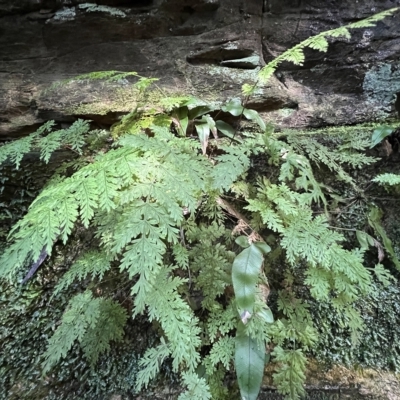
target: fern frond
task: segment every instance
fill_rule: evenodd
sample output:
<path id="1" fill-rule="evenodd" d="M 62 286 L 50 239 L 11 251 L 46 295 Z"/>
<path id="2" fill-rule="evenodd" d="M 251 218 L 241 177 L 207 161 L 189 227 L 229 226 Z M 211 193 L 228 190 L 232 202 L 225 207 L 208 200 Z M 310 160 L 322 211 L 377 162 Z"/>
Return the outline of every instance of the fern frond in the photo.
<path id="1" fill-rule="evenodd" d="M 377 22 L 391 15 L 399 9 L 397 8 L 392 8 L 357 22 L 349 24 L 348 25 L 324 32 L 309 38 L 281 54 L 261 69 L 259 73 L 259 78 L 264 84 L 271 77 L 281 62 L 288 61 L 293 63 L 296 65 L 302 65 L 305 57 L 303 49 L 309 47 L 326 53 L 328 47 L 328 43 L 326 37 L 336 38 L 342 36 L 346 38 L 350 37 L 349 29 L 369 27 L 375 26 Z"/>
<path id="2" fill-rule="evenodd" d="M 335 29 L 327 32 L 327 36 L 334 38 L 340 37 L 344 37 L 345 39 L 349 39 L 351 38 L 351 34 L 347 28 L 348 27 L 343 26 L 339 28 L 337 28 Z"/>
<path id="3" fill-rule="evenodd" d="M 328 48 L 329 44 L 325 37 L 322 35 L 318 35 L 309 39 L 309 41 L 307 43 L 307 47 L 309 47 L 312 49 L 317 50 L 322 52 L 326 52 Z"/>
<path id="4" fill-rule="evenodd" d="M 0 164 L 8 159 L 15 164 L 18 170 L 23 156 L 34 149 L 40 149 L 40 159 L 48 163 L 52 154 L 57 150 L 68 145 L 71 148 L 78 153 L 81 154 L 83 146 L 86 144 L 85 139 L 85 135 L 90 131 L 89 122 L 78 119 L 69 128 L 50 132 L 54 125 L 54 121 L 49 121 L 44 124 L 36 131 L 24 138 L 16 140 L 0 147 Z M 44 137 L 40 137 L 46 133 L 49 133 Z"/>
<path id="5" fill-rule="evenodd" d="M 400 175 L 395 174 L 391 173 L 385 173 L 377 176 L 371 181 L 376 182 L 382 185 L 384 185 L 395 186 L 400 184 Z"/>
<path id="6" fill-rule="evenodd" d="M 47 132 L 50 132 L 55 123 L 53 121 L 49 121 L 44 124 L 37 130 L 26 137 L 21 139 L 16 140 L 10 143 L 0 146 L 0 165 L 9 158 L 13 164 L 14 163 L 17 169 L 19 169 L 20 163 L 24 155 L 28 153 L 31 149 L 34 141 L 36 139 L 41 135 Z"/>
<path id="7" fill-rule="evenodd" d="M 183 366 L 189 371 L 194 371 L 200 360 L 200 356 L 197 349 L 202 344 L 199 336 L 201 331 L 197 320 L 189 306 L 178 294 L 178 288 L 185 282 L 181 278 L 169 276 L 172 268 L 166 267 L 160 271 L 152 286 L 152 290 L 148 293 L 146 301 L 150 320 L 158 320 L 170 344 L 171 354 L 173 361 L 173 370 L 178 371 L 179 367 Z"/>
<path id="8" fill-rule="evenodd" d="M 300 349 L 294 350 L 285 350 L 280 346 L 276 346 L 272 354 L 276 362 L 281 363 L 279 371 L 273 374 L 274 384 L 277 386 L 278 390 L 281 394 L 288 395 L 288 398 L 292 400 L 298 400 L 305 395 L 305 391 L 303 387 L 303 383 L 305 379 L 306 357 Z"/>
<path id="9" fill-rule="evenodd" d="M 215 366 L 219 363 L 222 363 L 226 370 L 229 370 L 231 362 L 233 361 L 235 349 L 235 341 L 234 337 L 228 336 L 224 336 L 213 344 L 212 348 L 210 351 L 209 358 L 212 365 Z"/>
<path id="10" fill-rule="evenodd" d="M 62 318 L 61 324 L 56 330 L 54 334 L 49 340 L 47 349 L 44 355 L 45 359 L 43 366 L 43 373 L 47 373 L 60 359 L 64 358 L 73 345 L 76 340 L 80 343 L 88 360 L 93 364 L 97 361 L 99 354 L 109 349 L 109 342 L 112 340 L 119 340 L 122 338 L 123 330 L 127 317 L 126 312 L 121 306 L 109 299 L 93 298 L 91 291 L 87 291 L 73 297 L 68 304 L 68 308 Z"/>
<path id="11" fill-rule="evenodd" d="M 223 155 L 216 157 L 217 165 L 213 168 L 212 175 L 214 180 L 213 185 L 216 189 L 220 189 L 229 190 L 234 181 L 236 181 L 240 176 L 246 172 L 250 165 L 250 160 L 245 150 L 235 147 L 224 147 L 221 148 L 226 152 Z"/>
<path id="12" fill-rule="evenodd" d="M 287 61 L 291 62 L 296 65 L 303 65 L 305 58 L 305 56 L 303 50 L 299 47 L 293 47 L 290 52 L 288 52 L 285 56 L 285 61 Z"/>
<path id="13" fill-rule="evenodd" d="M 58 282 L 54 289 L 54 295 L 64 290 L 71 285 L 74 281 L 79 280 L 81 281 L 90 276 L 92 280 L 97 277 L 101 280 L 106 272 L 110 269 L 110 258 L 105 252 L 90 251 L 80 256 Z"/>
<path id="14" fill-rule="evenodd" d="M 190 257 L 192 261 L 190 265 L 191 270 L 197 274 L 193 279 L 199 289 L 200 288 L 204 297 L 202 304 L 203 308 L 211 310 L 216 306 L 216 298 L 224 293 L 225 288 L 231 283 L 230 272 L 232 261 L 232 253 L 227 251 L 226 247 L 218 243 L 211 245 L 208 243 L 200 243 L 190 251 Z"/>
<path id="15" fill-rule="evenodd" d="M 296 189 L 302 189 L 307 192 L 301 197 L 303 204 L 311 204 L 312 201 L 318 202 L 321 200 L 326 206 L 326 200 L 321 188 L 321 187 L 315 178 L 309 161 L 306 157 L 300 154 L 297 154 L 290 150 L 286 150 L 283 157 L 284 161 L 281 166 L 280 171 L 279 180 L 284 182 L 293 180 L 295 176 L 295 171 L 298 170 L 298 176 L 295 180 Z"/>
<path id="16" fill-rule="evenodd" d="M 210 311 L 210 316 L 207 322 L 207 330 L 211 341 L 214 342 L 221 335 L 225 335 L 232 331 L 232 330 L 236 328 L 238 319 L 236 304 L 233 302 L 231 302 L 226 309 L 222 309 L 222 307 L 216 307 Z"/>
<path id="17" fill-rule="evenodd" d="M 344 169 L 342 165 L 347 164 L 354 168 L 360 168 L 364 166 L 369 165 L 377 161 L 377 159 L 354 151 L 358 149 L 363 150 L 367 147 L 367 141 L 365 141 L 359 136 L 352 139 L 348 142 L 339 146 L 338 149 L 332 148 L 333 146 L 329 148 L 320 143 L 312 137 L 298 136 L 295 132 L 291 132 L 287 137 L 290 144 L 298 153 L 307 155 L 309 159 L 313 161 L 317 166 L 321 163 L 325 164 L 330 170 L 335 172 L 338 174 L 339 178 L 348 183 L 352 183 L 352 179 Z"/>
<path id="18" fill-rule="evenodd" d="M 62 323 L 56 330 L 54 334 L 49 340 L 48 347 L 44 355 L 45 359 L 43 366 L 43 373 L 47 373 L 60 359 L 64 358 L 73 345 L 75 341 L 82 341 L 87 330 L 91 327 L 95 327 L 100 315 L 100 300 L 93 298 L 91 292 L 87 291 L 73 297 L 70 301 L 68 307 L 62 318 Z"/>
<path id="19" fill-rule="evenodd" d="M 176 263 L 179 268 L 186 269 L 189 267 L 189 252 L 186 247 L 179 243 L 174 245 L 172 249 L 174 258 Z"/>
<path id="20" fill-rule="evenodd" d="M 143 356 L 139 361 L 139 367 L 141 368 L 136 376 L 136 383 L 135 388 L 139 391 L 144 387 L 146 388 L 150 382 L 155 378 L 160 371 L 162 364 L 166 358 L 170 356 L 171 351 L 168 344 L 165 341 L 163 337 L 161 337 L 161 344 L 156 347 L 148 348 Z"/>
<path id="21" fill-rule="evenodd" d="M 208 386 L 204 378 L 200 378 L 196 373 L 188 372 L 184 372 L 182 375 L 183 383 L 188 389 L 178 397 L 178 400 L 211 400 L 211 394 Z"/>
<path id="22" fill-rule="evenodd" d="M 124 332 L 124 328 L 127 318 L 127 312 L 121 305 L 109 299 L 99 299 L 99 308 L 98 306 L 99 315 L 95 325 L 93 324 L 89 324 L 88 328 L 80 342 L 82 348 L 86 357 L 92 366 L 98 361 L 99 355 L 109 350 L 111 341 L 118 341 L 122 340 Z"/>
<path id="23" fill-rule="evenodd" d="M 399 9 L 400 8 L 396 7 L 388 10 L 383 11 L 374 15 L 370 17 L 347 25 L 348 28 L 361 28 L 372 27 L 376 25 L 376 22 L 380 21 L 393 14 L 399 10 Z"/>

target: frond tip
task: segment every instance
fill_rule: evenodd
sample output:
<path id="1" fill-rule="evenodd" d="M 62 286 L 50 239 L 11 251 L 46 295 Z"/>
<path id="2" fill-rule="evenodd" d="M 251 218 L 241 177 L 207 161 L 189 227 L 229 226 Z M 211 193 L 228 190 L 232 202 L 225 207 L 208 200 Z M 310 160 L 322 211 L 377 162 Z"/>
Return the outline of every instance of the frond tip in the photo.
<path id="1" fill-rule="evenodd" d="M 364 28 L 375 26 L 377 22 L 382 20 L 398 11 L 399 7 L 396 7 L 379 13 L 365 19 L 334 29 L 323 32 L 307 39 L 290 49 L 281 54 L 261 69 L 259 73 L 259 78 L 262 83 L 266 83 L 281 63 L 285 61 L 291 62 L 297 65 L 302 65 L 305 59 L 304 50 L 306 47 L 319 51 L 326 52 L 328 48 L 328 43 L 327 38 L 335 38 L 342 37 L 349 39 L 351 35 L 348 29 Z"/>

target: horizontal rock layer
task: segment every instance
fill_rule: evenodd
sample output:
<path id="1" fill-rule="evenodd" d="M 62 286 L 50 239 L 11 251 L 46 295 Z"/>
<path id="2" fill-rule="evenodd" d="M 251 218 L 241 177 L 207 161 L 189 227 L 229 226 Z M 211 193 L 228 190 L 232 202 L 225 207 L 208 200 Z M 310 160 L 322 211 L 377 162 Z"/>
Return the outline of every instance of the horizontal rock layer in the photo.
<path id="1" fill-rule="evenodd" d="M 86 84 L 78 83 L 53 91 L 44 91 L 54 82 L 92 71 L 107 70 L 136 71 L 142 75 L 161 79 L 159 83 L 167 91 L 193 94 L 209 99 L 220 100 L 239 95 L 241 84 L 256 80 L 258 69 L 286 49 L 314 34 L 355 21 L 400 4 L 395 1 L 286 0 L 144 0 L 139 1 L 107 0 L 91 3 L 67 0 L 0 0 L 0 141 L 28 134 L 47 119 L 68 123 L 81 116 L 93 119 L 100 124 L 109 125 L 135 104 L 126 81 L 107 88 L 101 83 Z M 282 64 L 273 78 L 259 90 L 249 104 L 263 113 L 265 117 L 282 126 L 300 127 L 355 123 L 395 115 L 400 101 L 400 11 L 371 28 L 355 31 L 351 39 L 333 41 L 327 53 L 308 50 L 305 65 L 300 67 L 288 63 Z"/>

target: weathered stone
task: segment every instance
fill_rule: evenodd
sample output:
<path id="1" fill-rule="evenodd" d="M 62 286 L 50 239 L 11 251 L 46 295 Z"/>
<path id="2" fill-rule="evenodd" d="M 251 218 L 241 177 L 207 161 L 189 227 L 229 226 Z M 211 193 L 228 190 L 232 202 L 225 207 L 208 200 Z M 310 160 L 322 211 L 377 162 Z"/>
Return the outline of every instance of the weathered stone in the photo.
<path id="1" fill-rule="evenodd" d="M 137 71 L 145 76 L 158 77 L 165 88 L 221 100 L 239 95 L 241 84 L 255 81 L 258 69 L 279 53 L 311 35 L 367 16 L 393 6 L 391 1 L 380 2 L 369 0 L 360 6 L 349 0 L 343 2 L 332 0 L 327 3 L 315 0 L 309 2 L 269 0 L 263 2 L 256 0 L 144 0 L 140 1 L 106 0 L 95 3 L 73 0 L 27 0 L 19 2 L 0 0 L 1 35 L 0 44 L 0 138 L 6 139 L 29 133 L 49 117 L 61 121 L 73 121 L 76 116 L 71 110 L 73 105 L 85 104 L 87 112 L 78 114 L 96 119 L 96 115 L 110 115 L 99 119 L 108 124 L 113 122 L 113 113 L 127 112 L 128 104 L 120 105 L 114 102 L 111 107 L 102 109 L 98 97 L 108 97 L 100 83 L 79 88 L 77 93 L 65 90 L 50 94 L 41 93 L 54 82 L 90 71 L 105 70 Z M 280 66 L 277 75 L 279 79 L 260 88 L 254 100 L 250 104 L 265 113 L 265 117 L 284 126 L 317 126 L 360 122 L 394 114 L 396 96 L 400 91 L 398 85 L 379 85 L 382 81 L 390 82 L 394 77 L 400 50 L 400 13 L 379 23 L 377 27 L 359 30 L 350 40 L 335 40 L 326 54 L 308 50 L 305 66 L 297 67 L 287 63 Z M 292 111 L 275 111 L 281 108 Z"/>
<path id="2" fill-rule="evenodd" d="M 399 90 L 397 85 L 390 86 L 369 85 L 366 93 L 365 78 L 377 69 L 381 70 L 379 79 L 387 81 L 393 77 L 392 68 L 397 68 L 400 53 L 399 38 L 400 34 L 399 13 L 385 19 L 372 28 L 353 30 L 351 40 L 337 40 L 330 45 L 327 54 L 311 50 L 306 51 L 306 60 L 303 67 L 297 67 L 288 63 L 282 65 L 279 69 L 290 93 L 293 89 L 298 95 L 299 102 L 298 111 L 284 121 L 291 126 L 307 125 L 316 126 L 327 124 L 351 124 L 394 115 L 396 94 Z M 352 1 L 288 1 L 270 0 L 264 9 L 263 28 L 263 48 L 265 62 L 270 61 L 278 54 L 296 43 L 320 32 L 368 17 L 372 14 L 391 8 L 395 5 L 393 1 L 366 1 L 361 3 Z M 385 93 L 386 102 L 376 101 L 378 91 Z M 386 70 L 379 67 L 383 63 L 388 66 Z"/>

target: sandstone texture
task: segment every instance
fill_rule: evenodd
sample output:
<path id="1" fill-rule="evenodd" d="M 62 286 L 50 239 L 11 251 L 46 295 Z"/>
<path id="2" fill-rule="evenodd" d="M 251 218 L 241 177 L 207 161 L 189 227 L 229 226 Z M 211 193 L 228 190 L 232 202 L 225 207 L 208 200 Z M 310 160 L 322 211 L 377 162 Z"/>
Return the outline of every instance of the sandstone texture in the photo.
<path id="1" fill-rule="evenodd" d="M 109 125 L 135 105 L 127 82 L 118 82 L 111 88 L 99 82 L 88 84 L 79 82 L 50 92 L 46 90 L 52 83 L 87 72 L 106 70 L 135 71 L 144 76 L 160 78 L 159 85 L 167 91 L 193 94 L 207 99 L 222 100 L 239 95 L 241 84 L 255 81 L 259 68 L 286 49 L 316 33 L 367 17 L 377 12 L 400 5 L 398 0 L 363 1 L 337 0 L 103 0 L 92 3 L 79 0 L 0 0 L 0 140 L 6 140 L 30 133 L 46 120 L 53 119 L 60 123 L 72 123 L 78 116 L 92 119 L 103 125 Z M 263 113 L 265 117 L 283 126 L 299 127 L 357 123 L 395 115 L 400 107 L 400 12 L 371 28 L 355 31 L 351 39 L 333 41 L 327 53 L 309 50 L 303 67 L 283 63 L 272 79 L 258 91 L 250 105 Z"/>

